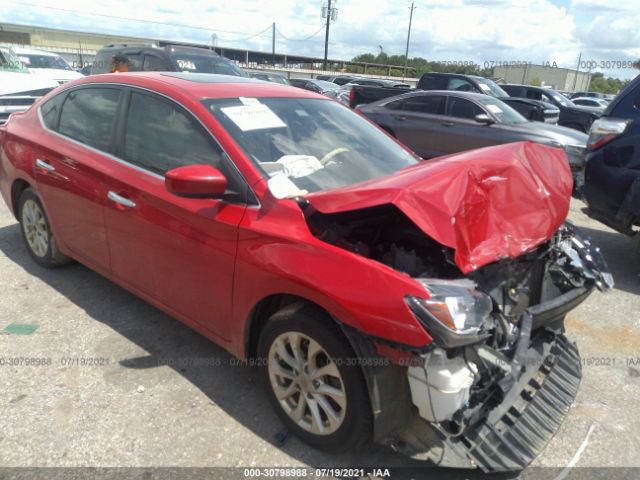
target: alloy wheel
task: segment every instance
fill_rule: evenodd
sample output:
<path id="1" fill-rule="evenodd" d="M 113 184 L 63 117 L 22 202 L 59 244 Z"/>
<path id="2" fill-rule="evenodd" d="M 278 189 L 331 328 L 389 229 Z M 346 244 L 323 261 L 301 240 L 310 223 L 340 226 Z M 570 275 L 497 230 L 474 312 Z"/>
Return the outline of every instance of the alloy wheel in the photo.
<path id="1" fill-rule="evenodd" d="M 33 199 L 29 199 L 24 202 L 22 209 L 22 224 L 27 242 L 31 250 L 37 257 L 44 258 L 47 254 L 49 246 L 49 229 L 43 212 L 38 204 Z"/>
<path id="2" fill-rule="evenodd" d="M 312 338 L 299 332 L 287 332 L 278 336 L 271 345 L 268 356 L 268 370 L 271 386 L 279 403 L 288 416 L 302 429 L 317 435 L 328 435 L 338 430 L 344 421 L 347 407 L 347 398 L 342 377 L 337 366 L 322 346 Z"/>

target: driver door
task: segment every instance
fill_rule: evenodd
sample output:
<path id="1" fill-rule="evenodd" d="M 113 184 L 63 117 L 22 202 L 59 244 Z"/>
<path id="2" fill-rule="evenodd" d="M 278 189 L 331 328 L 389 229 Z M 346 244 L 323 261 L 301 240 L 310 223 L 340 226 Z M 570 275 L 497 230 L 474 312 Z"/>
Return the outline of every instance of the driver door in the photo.
<path id="1" fill-rule="evenodd" d="M 111 163 L 105 219 L 111 258 L 112 273 L 131 288 L 154 299 L 165 309 L 188 323 L 197 323 L 223 339 L 228 340 L 233 278 L 239 224 L 246 208 L 246 203 L 214 199 L 184 198 L 171 194 L 165 189 L 163 176 L 166 171 L 189 164 L 210 164 L 221 170 L 227 178 L 231 189 L 237 180 L 221 149 L 204 128 L 188 111 L 166 98 L 148 92 L 129 89 L 126 101 L 126 117 L 119 131 L 119 155 L 124 161 Z"/>

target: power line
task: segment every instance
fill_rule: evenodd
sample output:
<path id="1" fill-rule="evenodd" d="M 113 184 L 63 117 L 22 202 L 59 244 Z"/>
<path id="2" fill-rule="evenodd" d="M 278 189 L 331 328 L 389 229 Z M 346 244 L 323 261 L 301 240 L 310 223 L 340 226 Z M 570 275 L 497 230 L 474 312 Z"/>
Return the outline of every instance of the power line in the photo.
<path id="1" fill-rule="evenodd" d="M 314 37 L 318 34 L 325 28 L 323 24 L 317 31 L 310 35 L 306 37 L 297 39 L 293 38 L 286 37 L 276 26 L 276 30 L 278 34 L 288 41 L 299 42 L 306 41 Z"/>
<path id="2" fill-rule="evenodd" d="M 174 27 L 180 27 L 211 32 L 215 31 L 225 33 L 246 35 L 248 32 L 229 31 L 211 28 L 212 27 L 197 26 L 182 24 L 127 17 L 107 14 L 87 12 L 64 8 L 43 5 L 12 0 L 7 0 L 10 2 L 18 5 L 32 7 L 41 8 L 69 13 L 107 18 L 139 22 L 150 24 Z M 230 40 L 228 41 L 240 41 L 250 39 L 260 35 L 272 27 L 269 26 L 263 30 L 244 39 Z"/>

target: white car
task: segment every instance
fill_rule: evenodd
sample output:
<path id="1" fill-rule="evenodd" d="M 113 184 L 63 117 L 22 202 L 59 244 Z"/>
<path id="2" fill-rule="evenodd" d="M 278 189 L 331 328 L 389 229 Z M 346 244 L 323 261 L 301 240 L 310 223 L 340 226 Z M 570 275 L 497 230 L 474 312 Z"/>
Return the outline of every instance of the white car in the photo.
<path id="1" fill-rule="evenodd" d="M 38 98 L 45 95 L 54 88 L 58 86 L 57 82 L 42 76 L 31 74 L 28 70 L 10 48 L 6 47 L 0 46 L 0 125 L 4 124 L 7 120 L 10 114 L 27 110 Z"/>
<path id="2" fill-rule="evenodd" d="M 65 60 L 60 56 L 51 52 L 26 48 L 13 48 L 14 52 L 31 73 L 43 76 L 56 81 L 59 85 L 84 76 L 73 70 Z"/>

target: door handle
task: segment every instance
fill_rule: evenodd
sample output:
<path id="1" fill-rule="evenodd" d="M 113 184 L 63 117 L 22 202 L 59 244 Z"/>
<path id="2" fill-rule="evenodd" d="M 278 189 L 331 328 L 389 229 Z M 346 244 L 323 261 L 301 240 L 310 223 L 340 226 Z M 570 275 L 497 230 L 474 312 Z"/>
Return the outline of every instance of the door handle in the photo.
<path id="1" fill-rule="evenodd" d="M 454 122 L 446 121 L 442 122 L 441 121 L 441 125 L 449 127 L 454 125 Z"/>
<path id="2" fill-rule="evenodd" d="M 40 159 L 36 159 L 35 164 L 35 166 L 49 172 L 51 172 L 55 171 L 55 167 L 51 165 L 45 161 Z"/>
<path id="3" fill-rule="evenodd" d="M 406 116 L 398 115 L 393 117 L 395 118 L 395 119 L 399 121 L 403 121 L 406 120 L 407 117 Z"/>
<path id="4" fill-rule="evenodd" d="M 121 196 L 112 191 L 108 191 L 108 199 L 118 204 L 128 208 L 132 208 L 136 207 L 136 203 L 129 199 Z"/>

